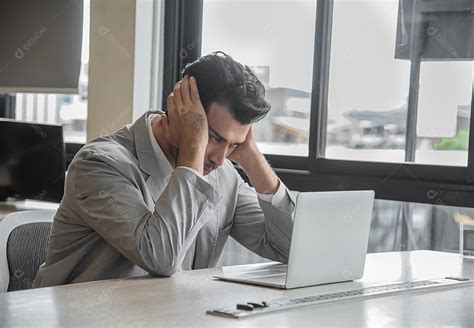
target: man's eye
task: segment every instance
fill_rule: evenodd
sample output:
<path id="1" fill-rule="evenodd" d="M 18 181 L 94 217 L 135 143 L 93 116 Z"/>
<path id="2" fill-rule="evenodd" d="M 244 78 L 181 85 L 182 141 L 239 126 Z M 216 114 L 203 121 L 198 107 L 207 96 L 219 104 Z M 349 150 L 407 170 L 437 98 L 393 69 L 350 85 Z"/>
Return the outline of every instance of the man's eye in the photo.
<path id="1" fill-rule="evenodd" d="M 212 135 L 209 135 L 209 139 L 213 140 L 212 141 L 218 142 L 221 140 L 217 137 Z"/>

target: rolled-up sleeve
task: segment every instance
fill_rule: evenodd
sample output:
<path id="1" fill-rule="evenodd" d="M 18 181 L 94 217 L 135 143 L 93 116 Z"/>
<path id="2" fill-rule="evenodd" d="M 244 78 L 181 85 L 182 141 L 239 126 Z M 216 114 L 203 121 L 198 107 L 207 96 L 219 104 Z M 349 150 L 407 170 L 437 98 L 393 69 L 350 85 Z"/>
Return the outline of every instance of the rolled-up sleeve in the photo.
<path id="1" fill-rule="evenodd" d="M 291 212 L 293 208 L 293 200 L 291 197 L 287 197 L 287 188 L 280 179 L 279 182 L 279 186 L 277 190 L 274 194 L 269 194 L 257 193 L 258 197 L 262 200 L 268 202 L 272 205 L 282 210 L 287 212 Z"/>
<path id="2" fill-rule="evenodd" d="M 293 214 L 295 206 L 295 200 L 294 196 L 281 181 L 277 193 L 282 192 L 275 200 L 275 194 L 267 201 L 258 196 L 254 189 L 247 184 L 239 176 L 238 196 L 231 235 L 240 243 L 247 248 L 263 257 L 287 263 L 291 239 L 293 224 Z"/>

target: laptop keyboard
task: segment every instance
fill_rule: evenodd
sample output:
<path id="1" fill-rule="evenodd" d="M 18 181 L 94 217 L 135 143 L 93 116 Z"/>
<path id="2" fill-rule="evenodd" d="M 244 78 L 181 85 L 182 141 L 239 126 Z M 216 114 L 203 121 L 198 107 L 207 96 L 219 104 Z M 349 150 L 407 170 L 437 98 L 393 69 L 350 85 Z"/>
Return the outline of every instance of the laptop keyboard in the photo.
<path id="1" fill-rule="evenodd" d="M 279 277 L 280 280 L 282 276 L 286 276 L 287 270 L 287 265 L 285 264 L 277 264 L 268 268 L 246 272 L 239 275 L 239 278 L 252 278 L 271 277 Z"/>
<path id="2" fill-rule="evenodd" d="M 249 272 L 239 275 L 239 278 L 249 279 L 256 278 L 260 279 L 266 277 L 282 277 L 286 276 L 286 272 L 276 272 L 267 271 L 263 272 Z"/>

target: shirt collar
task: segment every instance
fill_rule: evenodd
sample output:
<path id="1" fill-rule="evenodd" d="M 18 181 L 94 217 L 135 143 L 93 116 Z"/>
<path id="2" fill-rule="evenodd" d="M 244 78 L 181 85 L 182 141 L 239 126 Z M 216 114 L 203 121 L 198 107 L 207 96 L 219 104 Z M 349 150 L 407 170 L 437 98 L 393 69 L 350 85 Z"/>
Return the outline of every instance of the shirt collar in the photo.
<path id="1" fill-rule="evenodd" d="M 173 169 L 167 158 L 158 143 L 153 133 L 152 127 L 151 125 L 153 118 L 157 115 L 155 114 L 151 114 L 148 118 L 147 124 L 147 128 L 154 155 L 158 165 L 163 173 L 167 176 L 171 175 L 173 171 Z"/>

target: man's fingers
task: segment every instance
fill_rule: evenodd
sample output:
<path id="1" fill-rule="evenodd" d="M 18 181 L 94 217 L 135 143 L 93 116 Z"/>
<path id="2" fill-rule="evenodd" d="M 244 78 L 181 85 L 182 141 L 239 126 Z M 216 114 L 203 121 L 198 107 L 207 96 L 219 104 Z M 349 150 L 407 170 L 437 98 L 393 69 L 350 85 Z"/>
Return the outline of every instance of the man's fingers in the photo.
<path id="1" fill-rule="evenodd" d="M 168 115 L 164 115 L 162 116 L 160 121 L 161 127 L 165 136 L 166 141 L 170 144 L 174 146 L 178 145 L 178 141 L 174 135 L 172 129 L 170 125 L 170 120 Z"/>
<path id="2" fill-rule="evenodd" d="M 191 79 L 186 75 L 184 79 L 176 84 L 171 95 L 167 98 L 168 112 L 167 123 L 167 130 L 170 137 L 168 142 L 178 148 L 181 142 L 198 142 L 203 144 L 208 141 L 207 120 L 205 111 L 202 106 L 197 88 L 197 84 L 195 78 Z M 166 125 L 164 121 L 162 125 Z"/>
<path id="3" fill-rule="evenodd" d="M 167 128 L 168 128 L 170 124 L 168 116 L 165 114 L 163 115 L 162 116 L 160 121 L 162 124 L 162 125 L 166 127 Z"/>
<path id="4" fill-rule="evenodd" d="M 174 99 L 174 103 L 177 109 L 180 110 L 184 107 L 184 104 L 182 98 L 182 94 L 181 89 L 182 81 L 179 81 L 175 86 L 173 90 Z"/>
<path id="5" fill-rule="evenodd" d="M 167 107 L 168 117 L 176 115 L 175 110 L 176 110 L 176 106 L 173 92 L 172 94 L 171 93 L 167 98 Z"/>
<path id="6" fill-rule="evenodd" d="M 196 79 L 193 77 L 190 78 L 190 83 L 191 99 L 194 103 L 198 103 L 200 102 L 200 98 L 198 89 Z"/>
<path id="7" fill-rule="evenodd" d="M 253 137 L 253 125 L 251 125 L 248 132 L 246 139 L 246 140 L 254 138 Z"/>
<path id="8" fill-rule="evenodd" d="M 183 80 L 181 84 L 181 91 L 182 99 L 184 104 L 187 104 L 191 102 L 190 91 L 189 77 L 186 75 Z"/>
<path id="9" fill-rule="evenodd" d="M 169 120 L 167 116 L 165 115 L 164 114 L 160 121 L 161 127 L 162 128 L 166 138 L 167 138 L 168 141 L 170 137 L 169 130 Z"/>
<path id="10" fill-rule="evenodd" d="M 174 100 L 174 95 L 172 92 L 167 98 L 167 102 L 168 112 L 171 108 L 175 107 Z"/>

